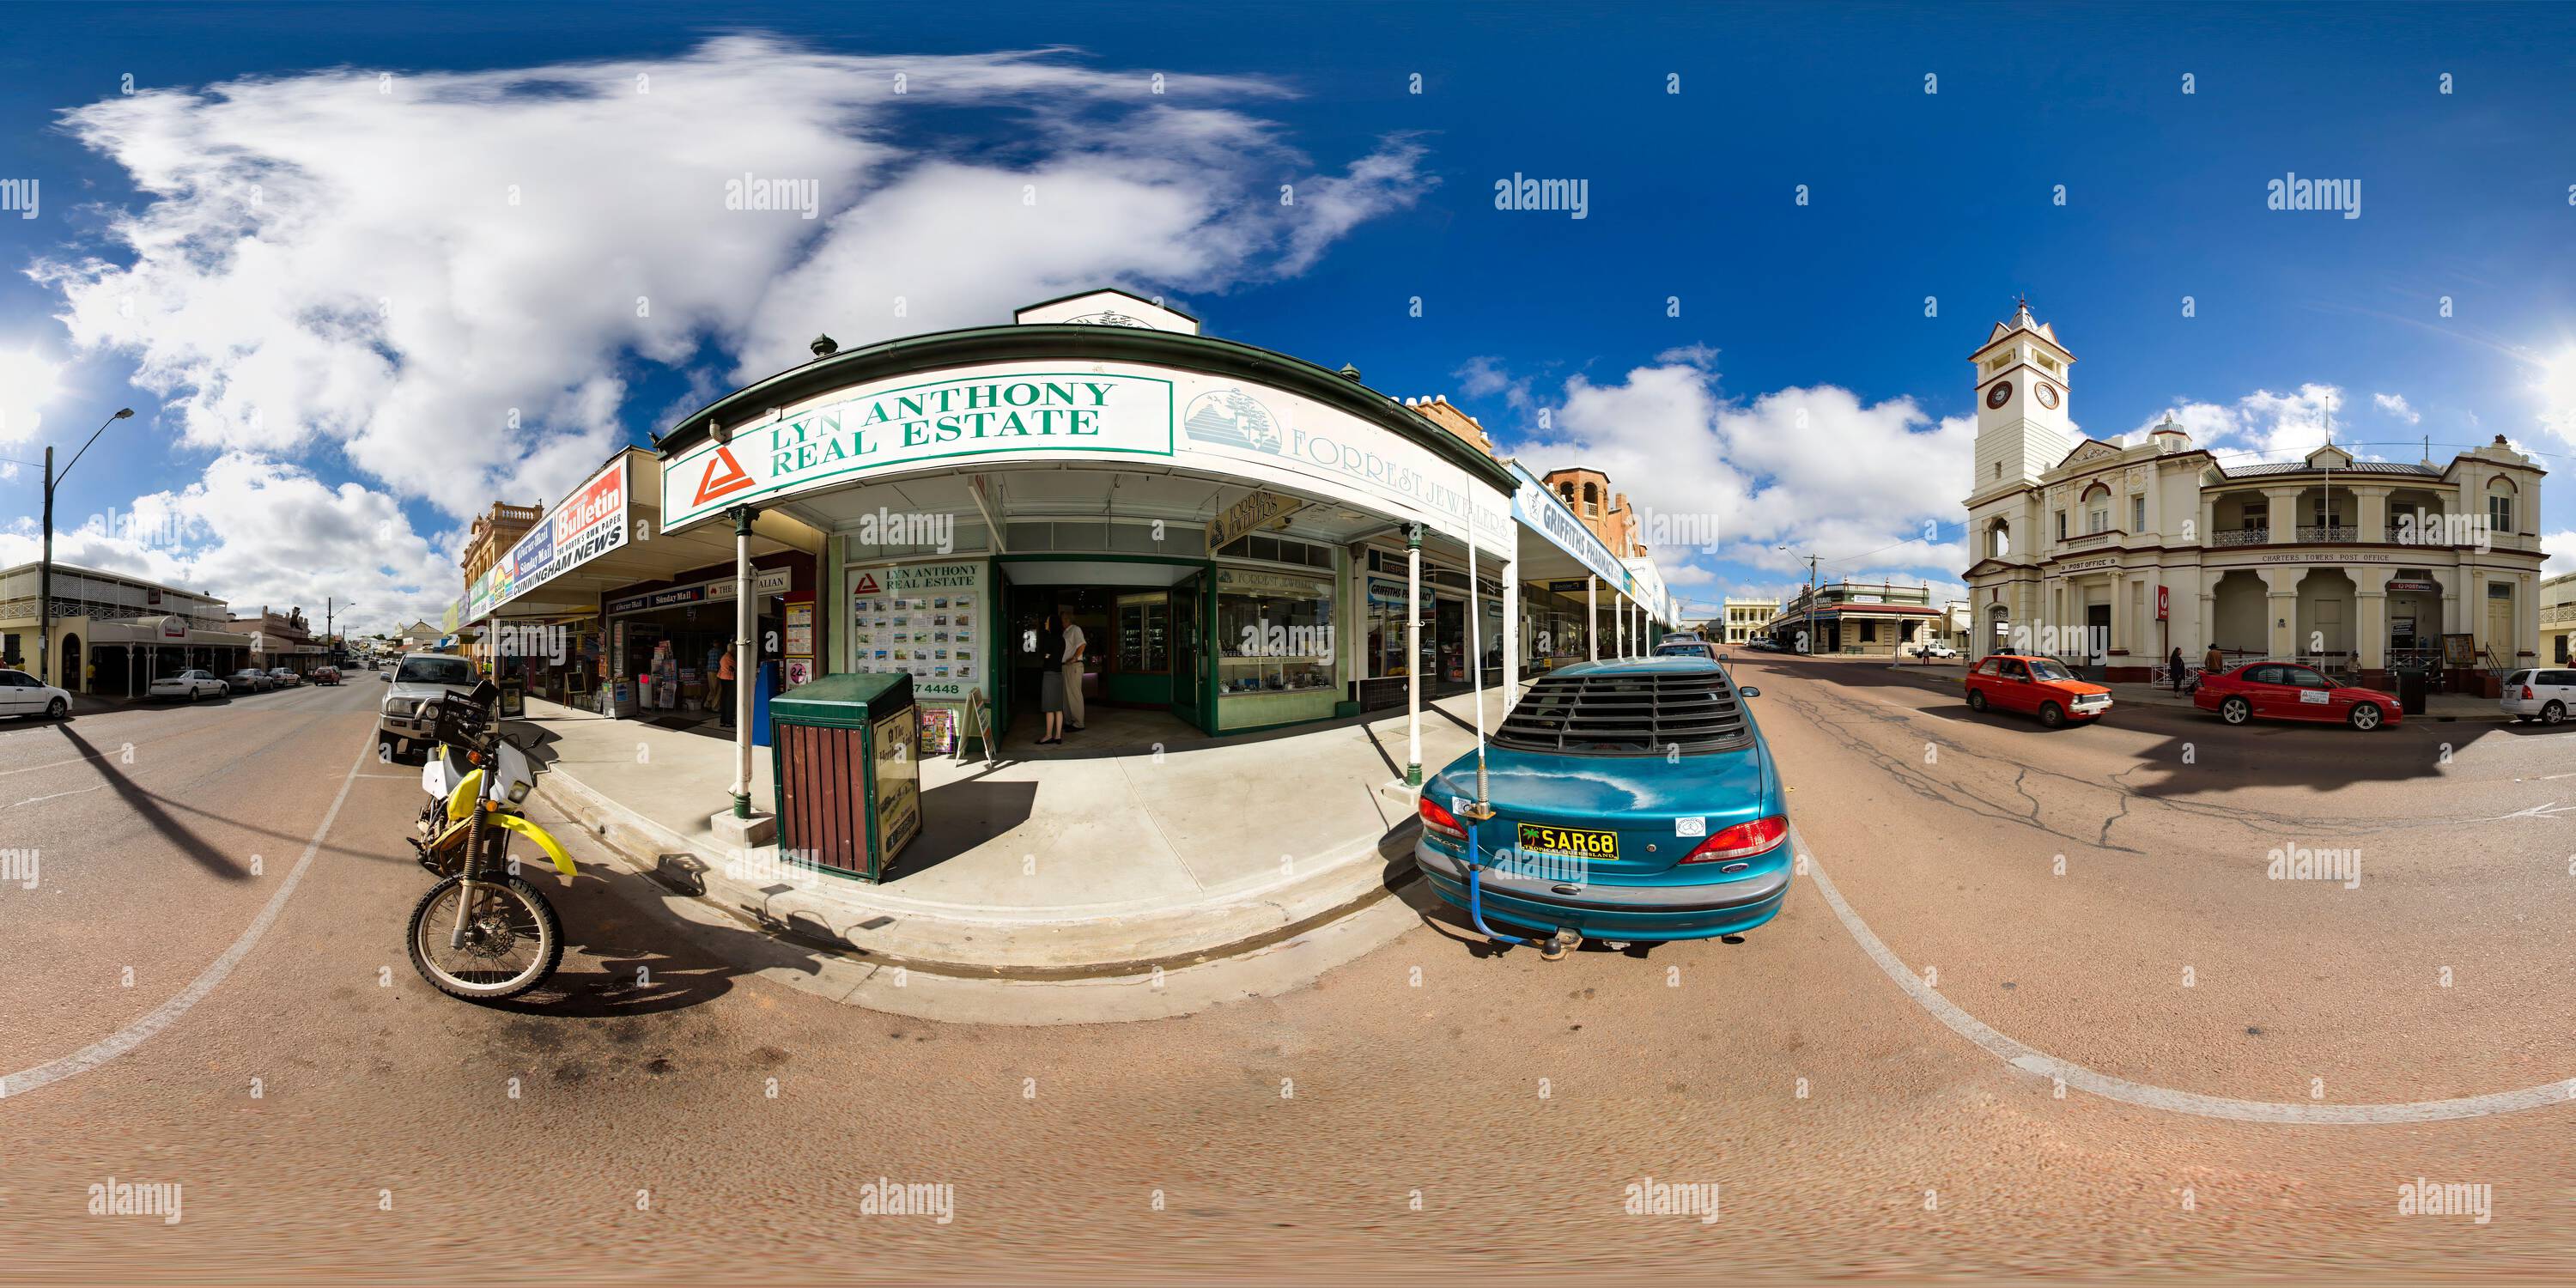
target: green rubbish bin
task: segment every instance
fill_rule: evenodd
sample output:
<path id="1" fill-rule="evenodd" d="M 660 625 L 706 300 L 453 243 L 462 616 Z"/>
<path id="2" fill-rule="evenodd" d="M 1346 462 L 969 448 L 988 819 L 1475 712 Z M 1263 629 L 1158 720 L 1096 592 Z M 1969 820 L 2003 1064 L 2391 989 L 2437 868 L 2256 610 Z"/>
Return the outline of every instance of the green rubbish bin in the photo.
<path id="1" fill-rule="evenodd" d="M 811 862 L 821 870 L 872 882 L 880 881 L 901 850 L 921 829 L 916 713 L 911 677 L 905 673 L 832 675 L 816 679 L 770 701 L 774 781 L 782 858 Z"/>

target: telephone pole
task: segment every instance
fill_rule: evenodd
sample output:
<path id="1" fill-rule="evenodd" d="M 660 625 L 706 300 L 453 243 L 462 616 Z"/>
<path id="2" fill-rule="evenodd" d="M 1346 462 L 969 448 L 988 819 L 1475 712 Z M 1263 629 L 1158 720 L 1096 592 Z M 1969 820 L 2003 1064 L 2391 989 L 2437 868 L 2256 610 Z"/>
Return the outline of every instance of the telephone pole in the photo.
<path id="1" fill-rule="evenodd" d="M 1801 653 L 1812 655 L 1814 642 L 1814 622 L 1816 587 L 1816 570 L 1819 558 L 1811 553 L 1802 556 L 1810 565 L 1810 579 L 1807 598 Z M 1789 552 L 1791 548 L 1785 545 L 1774 548 L 1781 552 Z"/>

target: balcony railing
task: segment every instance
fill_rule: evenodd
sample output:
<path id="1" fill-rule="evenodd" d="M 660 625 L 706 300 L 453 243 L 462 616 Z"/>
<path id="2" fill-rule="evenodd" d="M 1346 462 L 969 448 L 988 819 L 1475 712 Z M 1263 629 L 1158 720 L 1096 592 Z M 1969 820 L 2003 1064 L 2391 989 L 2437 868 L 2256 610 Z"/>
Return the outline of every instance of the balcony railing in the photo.
<path id="1" fill-rule="evenodd" d="M 2065 547 L 2078 547 L 2104 543 L 2118 534 L 2109 530 L 2070 535 L 2062 539 L 2059 544 Z"/>
<path id="2" fill-rule="evenodd" d="M 2295 529 L 2297 542 L 2306 543 L 2348 543 L 2358 540 L 2358 528 L 2347 525 L 2301 525 Z"/>
<path id="3" fill-rule="evenodd" d="M 2269 543 L 2271 531 L 2267 528 L 2244 528 L 2232 530 L 2219 530 L 2213 534 L 2212 544 L 2221 547 L 2250 546 Z"/>

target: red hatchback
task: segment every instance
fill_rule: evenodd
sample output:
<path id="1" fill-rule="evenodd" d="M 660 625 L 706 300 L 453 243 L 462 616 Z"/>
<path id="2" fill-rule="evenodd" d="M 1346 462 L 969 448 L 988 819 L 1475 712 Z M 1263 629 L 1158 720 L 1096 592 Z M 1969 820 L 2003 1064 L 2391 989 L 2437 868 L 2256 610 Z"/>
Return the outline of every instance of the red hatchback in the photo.
<path id="1" fill-rule="evenodd" d="M 2315 669 L 2291 663 L 2258 662 L 2202 677 L 2194 694 L 2195 706 L 2216 712 L 2230 725 L 2242 725 L 2255 718 L 2345 723 L 2363 731 L 2400 723 L 2401 711 L 2395 696 L 2368 688 L 2339 686 Z"/>

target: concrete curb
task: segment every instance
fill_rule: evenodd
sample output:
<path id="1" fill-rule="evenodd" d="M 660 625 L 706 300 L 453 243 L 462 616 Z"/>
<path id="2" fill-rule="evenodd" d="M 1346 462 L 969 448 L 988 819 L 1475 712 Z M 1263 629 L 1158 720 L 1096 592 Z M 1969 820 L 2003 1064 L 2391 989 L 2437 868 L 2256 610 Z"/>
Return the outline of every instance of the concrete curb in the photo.
<path id="1" fill-rule="evenodd" d="M 1412 875 L 1411 821 L 1375 841 L 1294 862 L 1280 879 L 1197 902 L 1143 901 L 1016 913 L 907 899 L 855 881 L 781 869 L 773 845 L 738 856 L 713 854 L 551 766 L 539 775 L 536 793 L 641 875 L 778 935 L 904 967 L 914 982 L 926 975 L 1028 983 L 1122 983 L 1300 941 L 1383 902 Z"/>

